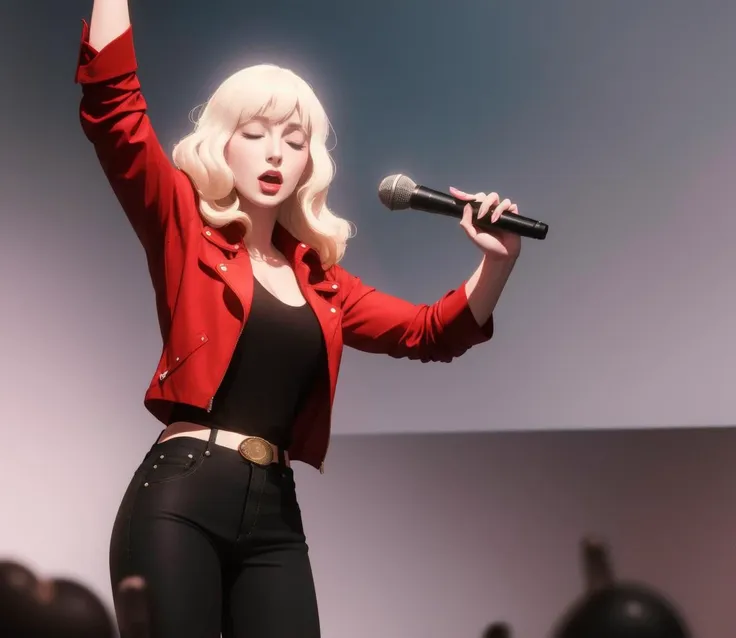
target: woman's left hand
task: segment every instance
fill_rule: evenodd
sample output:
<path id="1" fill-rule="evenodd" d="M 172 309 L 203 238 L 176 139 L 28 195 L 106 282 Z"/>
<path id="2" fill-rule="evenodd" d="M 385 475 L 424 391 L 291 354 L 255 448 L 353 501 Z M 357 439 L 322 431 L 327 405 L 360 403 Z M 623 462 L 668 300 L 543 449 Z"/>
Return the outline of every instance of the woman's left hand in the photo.
<path id="1" fill-rule="evenodd" d="M 462 219 L 460 224 L 473 243 L 477 246 L 488 256 L 499 259 L 516 259 L 520 253 L 521 245 L 521 237 L 516 234 L 501 230 L 496 230 L 488 232 L 478 230 L 473 224 L 472 208 L 469 203 L 464 209 Z M 491 212 L 491 221 L 495 223 L 503 212 L 518 214 L 518 207 L 508 199 L 501 201 L 497 193 L 478 193 L 472 196 L 451 186 L 450 191 L 455 198 L 467 201 L 480 201 L 481 205 L 477 216 L 479 220 Z"/>

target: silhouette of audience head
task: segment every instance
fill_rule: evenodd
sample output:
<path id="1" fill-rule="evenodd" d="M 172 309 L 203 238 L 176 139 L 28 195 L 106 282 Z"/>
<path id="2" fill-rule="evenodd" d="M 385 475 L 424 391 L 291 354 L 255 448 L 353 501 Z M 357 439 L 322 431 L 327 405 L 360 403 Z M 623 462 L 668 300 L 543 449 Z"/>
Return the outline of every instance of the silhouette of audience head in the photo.
<path id="1" fill-rule="evenodd" d="M 504 623 L 497 622 L 489 626 L 483 633 L 482 638 L 510 638 L 511 635 L 509 626 Z"/>
<path id="2" fill-rule="evenodd" d="M 582 544 L 582 561 L 586 590 L 583 596 L 572 604 L 553 627 L 551 638 L 690 638 L 690 632 L 676 608 L 662 595 L 643 584 L 615 580 L 606 545 L 596 539 L 585 539 Z M 113 620 L 104 605 L 94 593 L 80 583 L 68 579 L 40 580 L 30 569 L 16 562 L 0 562 L 0 637 L 5 638 L 114 638 L 116 634 Z M 121 582 L 118 591 L 116 614 L 121 638 L 150 638 L 150 624 L 144 580 L 133 575 Z M 508 624 L 496 622 L 484 631 L 482 638 L 512 638 Z"/>
<path id="3" fill-rule="evenodd" d="M 582 545 L 582 560 L 587 592 L 568 609 L 553 630 L 552 638 L 689 638 L 690 633 L 677 610 L 663 595 L 644 585 L 631 582 L 616 581 L 605 544 L 595 539 L 585 539 Z"/>
<path id="4" fill-rule="evenodd" d="M 582 564 L 586 593 L 568 608 L 552 629 L 551 638 L 690 638 L 690 632 L 676 608 L 662 595 L 642 584 L 616 581 L 607 548 L 602 541 L 588 537 L 582 543 Z M 498 622 L 491 625 L 484 631 L 482 638 L 511 638 L 511 630 L 507 624 Z"/>
<path id="5" fill-rule="evenodd" d="M 74 581 L 66 579 L 45 580 L 39 578 L 28 568 L 15 562 L 0 562 L 0 634 L 5 638 L 112 638 L 116 635 L 112 618 L 99 598 L 86 587 Z"/>

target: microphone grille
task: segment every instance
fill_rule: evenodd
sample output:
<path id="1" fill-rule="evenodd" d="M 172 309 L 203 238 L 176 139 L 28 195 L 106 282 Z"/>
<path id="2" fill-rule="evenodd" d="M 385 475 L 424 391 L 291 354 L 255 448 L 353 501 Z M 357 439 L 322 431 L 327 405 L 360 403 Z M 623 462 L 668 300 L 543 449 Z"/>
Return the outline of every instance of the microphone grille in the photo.
<path id="1" fill-rule="evenodd" d="M 410 178 L 401 174 L 386 176 L 381 182 L 379 186 L 379 198 L 382 204 L 391 210 L 401 210 L 409 208 L 410 199 L 413 192 L 416 187 L 416 183 Z"/>

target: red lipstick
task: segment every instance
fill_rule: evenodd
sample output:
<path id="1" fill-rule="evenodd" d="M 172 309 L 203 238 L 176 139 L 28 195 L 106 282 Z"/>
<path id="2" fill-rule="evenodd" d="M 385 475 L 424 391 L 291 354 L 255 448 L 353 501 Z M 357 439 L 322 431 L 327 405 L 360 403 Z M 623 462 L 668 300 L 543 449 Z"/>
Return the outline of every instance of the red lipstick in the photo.
<path id="1" fill-rule="evenodd" d="M 283 182 L 283 177 L 279 171 L 269 170 L 260 175 L 258 179 L 261 190 L 264 194 L 273 195 L 279 192 L 280 189 Z"/>

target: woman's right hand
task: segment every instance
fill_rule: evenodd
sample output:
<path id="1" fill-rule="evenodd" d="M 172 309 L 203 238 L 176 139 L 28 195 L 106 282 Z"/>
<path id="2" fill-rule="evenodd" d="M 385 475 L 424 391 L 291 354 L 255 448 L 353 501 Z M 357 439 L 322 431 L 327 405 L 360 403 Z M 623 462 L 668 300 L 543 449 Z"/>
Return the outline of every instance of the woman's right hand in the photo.
<path id="1" fill-rule="evenodd" d="M 128 0 L 94 0 L 90 25 L 89 43 L 95 50 L 99 51 L 126 31 L 130 26 L 130 18 Z"/>

